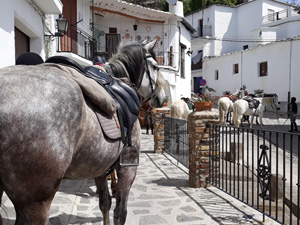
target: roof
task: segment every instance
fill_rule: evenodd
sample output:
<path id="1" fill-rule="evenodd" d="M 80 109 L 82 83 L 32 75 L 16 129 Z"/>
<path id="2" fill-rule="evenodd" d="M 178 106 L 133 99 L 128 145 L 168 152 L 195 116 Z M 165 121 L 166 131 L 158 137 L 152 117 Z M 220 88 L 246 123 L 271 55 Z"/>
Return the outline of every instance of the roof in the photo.
<path id="1" fill-rule="evenodd" d="M 193 14 L 201 11 L 212 6 L 220 6 L 233 8 L 237 8 L 244 5 L 251 3 L 255 1 L 258 1 L 256 0 L 249 0 L 251 1 L 247 1 L 238 5 L 234 6 L 225 5 L 217 4 L 210 5 L 204 8 L 201 8 L 187 14 L 185 16 L 191 15 Z M 283 4 L 289 6 L 291 6 L 296 7 L 293 5 L 289 4 L 289 3 L 277 0 L 269 0 L 267 1 L 272 1 Z"/>
<path id="2" fill-rule="evenodd" d="M 94 0 L 94 10 L 99 11 L 111 13 L 113 13 L 134 18 L 141 20 L 146 20 L 153 22 L 163 23 L 168 19 L 175 19 L 181 21 L 182 19 L 183 18 L 171 13 L 149 8 L 119 0 Z"/>
<path id="3" fill-rule="evenodd" d="M 266 44 L 262 44 L 257 46 L 254 46 L 254 47 L 243 50 L 236 51 L 223 54 L 216 56 L 212 56 L 204 57 L 204 59 L 213 59 L 221 57 L 235 54 L 241 52 L 254 50 L 260 48 L 267 46 L 268 46 L 283 42 L 295 41 L 299 41 L 300 39 L 300 35 L 297 35 L 293 37 L 289 37 L 281 40 L 275 41 L 270 41 L 270 42 Z"/>
<path id="4" fill-rule="evenodd" d="M 116 14 L 120 15 L 143 21 L 157 23 L 164 23 L 168 19 L 174 19 L 178 21 L 181 21 L 185 28 L 192 33 L 196 31 L 186 19 L 172 13 L 154 9 L 131 3 L 125 2 L 127 1 L 115 0 L 94 0 L 94 10 L 104 12 Z"/>

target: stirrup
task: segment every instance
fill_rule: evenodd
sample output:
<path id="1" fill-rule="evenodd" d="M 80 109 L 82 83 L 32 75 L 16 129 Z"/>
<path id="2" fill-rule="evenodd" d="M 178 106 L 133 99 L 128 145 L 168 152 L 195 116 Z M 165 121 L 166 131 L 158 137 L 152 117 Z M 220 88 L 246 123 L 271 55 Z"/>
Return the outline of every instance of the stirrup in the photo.
<path id="1" fill-rule="evenodd" d="M 139 166 L 139 153 L 135 146 L 130 146 L 126 145 L 122 150 L 122 151 L 120 155 L 120 166 L 125 167 L 135 166 Z M 124 154 L 126 155 L 123 155 Z"/>

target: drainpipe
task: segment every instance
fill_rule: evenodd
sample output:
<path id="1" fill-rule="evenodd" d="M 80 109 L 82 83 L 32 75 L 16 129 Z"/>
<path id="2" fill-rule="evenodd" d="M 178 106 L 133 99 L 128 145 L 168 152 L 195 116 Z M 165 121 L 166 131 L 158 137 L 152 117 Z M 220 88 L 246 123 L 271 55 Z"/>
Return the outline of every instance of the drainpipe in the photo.
<path id="1" fill-rule="evenodd" d="M 289 54 L 290 52 L 289 59 L 289 81 L 288 96 L 288 106 L 290 103 L 291 87 L 291 66 L 292 60 L 291 62 L 292 58 L 292 43 L 293 39 L 291 39 L 290 42 L 290 49 Z M 287 107 L 287 112 L 289 109 L 287 105 Z"/>
<path id="2" fill-rule="evenodd" d="M 240 69 L 241 73 L 241 86 L 240 86 L 242 89 L 243 85 L 243 51 L 241 51 L 241 71 Z"/>

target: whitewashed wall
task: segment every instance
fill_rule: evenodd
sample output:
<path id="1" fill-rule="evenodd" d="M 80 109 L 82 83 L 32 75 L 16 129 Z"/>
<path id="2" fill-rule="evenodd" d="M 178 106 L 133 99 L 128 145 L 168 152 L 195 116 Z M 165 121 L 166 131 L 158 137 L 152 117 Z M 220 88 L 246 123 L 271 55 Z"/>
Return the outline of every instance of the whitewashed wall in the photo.
<path id="1" fill-rule="evenodd" d="M 300 44 L 300 40 L 296 41 L 293 41 L 291 47 L 291 42 L 280 42 L 267 45 L 248 50 L 226 55 L 209 60 L 205 60 L 204 65 L 204 77 L 207 81 L 207 85 L 217 90 L 216 95 L 220 95 L 227 90 L 232 92 L 241 87 L 245 84 L 249 93 L 253 93 L 256 89 L 263 89 L 267 93 L 277 93 L 280 101 L 287 101 L 288 91 L 290 91 L 292 96 L 294 96 L 300 100 L 300 91 L 299 87 L 300 79 L 299 72 Z M 268 76 L 263 77 L 259 77 L 259 62 L 268 61 Z M 239 63 L 239 74 L 233 74 L 233 63 Z M 219 80 L 215 80 L 215 71 L 219 69 Z"/>
<path id="2" fill-rule="evenodd" d="M 0 14 L 0 47 L 1 51 L 0 58 L 0 68 L 16 64 L 15 63 L 15 39 L 14 28 L 15 26 L 23 32 L 30 37 L 30 51 L 34 52 L 42 56 L 42 58 L 45 58 L 44 45 L 44 29 L 41 17 L 27 1 L 21 0 L 12 0 L 8 1 L 1 1 Z"/>

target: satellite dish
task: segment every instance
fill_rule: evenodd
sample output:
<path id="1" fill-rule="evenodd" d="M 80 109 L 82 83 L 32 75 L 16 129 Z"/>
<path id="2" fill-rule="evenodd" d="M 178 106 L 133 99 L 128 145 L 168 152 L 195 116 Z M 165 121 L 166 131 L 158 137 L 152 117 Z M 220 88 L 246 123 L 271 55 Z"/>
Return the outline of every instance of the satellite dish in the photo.
<path id="1" fill-rule="evenodd" d="M 168 3 L 174 5 L 176 4 L 178 0 L 167 0 Z"/>

